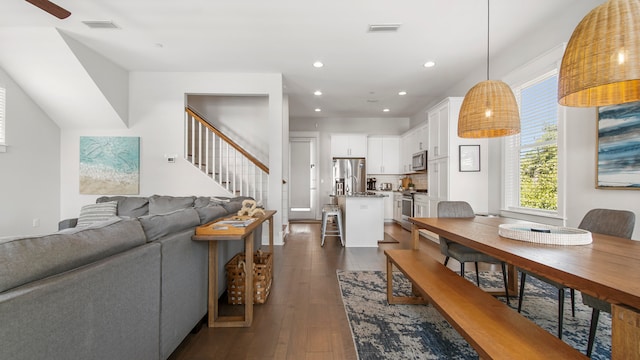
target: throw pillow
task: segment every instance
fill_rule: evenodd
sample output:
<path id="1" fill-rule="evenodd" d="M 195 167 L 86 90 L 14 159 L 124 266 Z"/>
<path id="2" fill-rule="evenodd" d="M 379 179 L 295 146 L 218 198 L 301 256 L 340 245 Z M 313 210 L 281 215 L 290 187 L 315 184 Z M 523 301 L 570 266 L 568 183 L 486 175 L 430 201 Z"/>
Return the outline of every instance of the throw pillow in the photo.
<path id="1" fill-rule="evenodd" d="M 121 217 L 137 217 L 147 215 L 149 211 L 149 199 L 145 197 L 117 196 L 102 196 L 96 200 L 96 203 L 99 203 L 111 201 L 118 201 L 117 211 L 117 215 Z"/>
<path id="2" fill-rule="evenodd" d="M 170 213 L 179 210 L 191 207 L 193 207 L 196 198 L 193 196 L 184 197 L 164 196 L 158 195 L 154 195 L 149 198 L 149 215 L 157 215 Z"/>
<path id="3" fill-rule="evenodd" d="M 81 208 L 81 210 L 76 227 L 79 228 L 86 227 L 92 224 L 108 220 L 116 216 L 117 208 L 117 201 L 106 202 L 86 205 Z"/>

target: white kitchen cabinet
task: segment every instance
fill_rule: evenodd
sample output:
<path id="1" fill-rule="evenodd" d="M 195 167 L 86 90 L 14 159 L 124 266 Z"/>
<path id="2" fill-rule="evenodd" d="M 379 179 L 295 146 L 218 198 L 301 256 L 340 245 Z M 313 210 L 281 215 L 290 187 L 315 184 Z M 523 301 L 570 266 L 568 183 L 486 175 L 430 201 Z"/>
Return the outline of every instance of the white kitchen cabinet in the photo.
<path id="1" fill-rule="evenodd" d="M 429 124 L 428 183 L 428 211 L 432 217 L 437 217 L 437 206 L 438 202 L 447 200 L 468 202 L 473 208 L 476 213 L 488 213 L 488 139 L 463 139 L 457 136 L 457 126 L 459 109 L 463 98 L 447 98 L 428 111 Z M 460 172 L 459 167 L 459 145 L 480 145 L 480 158 L 481 170 L 477 172 Z"/>
<path id="2" fill-rule="evenodd" d="M 428 150 L 428 142 L 429 140 L 428 135 L 429 131 L 427 122 L 426 123 L 416 128 L 415 133 L 415 137 L 413 145 L 413 153 L 415 153 Z"/>
<path id="3" fill-rule="evenodd" d="M 402 193 L 396 192 L 395 191 L 393 197 L 394 201 L 393 206 L 394 206 L 393 215 L 393 220 L 399 224 L 402 220 Z"/>
<path id="4" fill-rule="evenodd" d="M 400 171 L 400 137 L 396 136 L 368 136 L 367 153 L 367 174 L 400 174 L 405 172 Z"/>
<path id="5" fill-rule="evenodd" d="M 363 134 L 331 134 L 331 153 L 332 157 L 367 157 L 367 136 Z"/>
<path id="6" fill-rule="evenodd" d="M 429 208 L 428 195 L 426 194 L 414 194 L 414 217 L 430 217 Z"/>
<path id="7" fill-rule="evenodd" d="M 428 196 L 428 212 L 434 216 L 432 217 L 437 217 L 437 203 L 441 201 L 448 200 L 449 196 L 448 186 L 449 168 L 449 158 L 440 158 L 442 159 L 428 162 L 428 187 L 429 191 Z"/>
<path id="8" fill-rule="evenodd" d="M 384 200 L 384 221 L 387 222 L 393 222 L 394 218 L 394 195 L 392 191 L 374 191 L 374 193 L 382 195 L 385 195 Z"/>
<path id="9" fill-rule="evenodd" d="M 411 131 L 401 136 L 401 141 L 400 150 L 401 148 L 400 170 L 404 173 L 409 173 L 412 171 L 411 166 L 411 148 L 410 146 L 412 135 Z"/>
<path id="10" fill-rule="evenodd" d="M 429 136 L 428 159 L 435 159 L 448 156 L 450 153 L 450 137 L 457 137 L 457 121 L 462 98 L 448 98 L 428 111 L 428 132 Z"/>
<path id="11" fill-rule="evenodd" d="M 429 130 L 427 122 L 408 131 L 401 136 L 400 155 L 400 171 L 403 173 L 409 173 L 413 172 L 412 167 L 412 156 L 416 153 L 427 150 L 429 138 L 428 137 Z"/>

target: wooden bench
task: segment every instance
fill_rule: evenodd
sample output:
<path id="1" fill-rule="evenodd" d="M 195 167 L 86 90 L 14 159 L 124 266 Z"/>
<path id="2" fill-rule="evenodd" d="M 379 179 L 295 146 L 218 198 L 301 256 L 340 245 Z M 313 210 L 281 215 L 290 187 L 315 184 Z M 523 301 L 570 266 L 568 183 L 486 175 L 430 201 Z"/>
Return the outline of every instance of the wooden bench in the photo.
<path id="1" fill-rule="evenodd" d="M 390 304 L 424 303 L 425 300 L 432 304 L 478 353 L 481 359 L 588 359 L 581 353 L 470 282 L 447 268 L 429 255 L 416 250 L 385 250 L 387 261 L 387 299 Z M 393 295 L 393 265 L 397 268 L 411 281 L 414 292 L 423 297 L 401 297 Z"/>

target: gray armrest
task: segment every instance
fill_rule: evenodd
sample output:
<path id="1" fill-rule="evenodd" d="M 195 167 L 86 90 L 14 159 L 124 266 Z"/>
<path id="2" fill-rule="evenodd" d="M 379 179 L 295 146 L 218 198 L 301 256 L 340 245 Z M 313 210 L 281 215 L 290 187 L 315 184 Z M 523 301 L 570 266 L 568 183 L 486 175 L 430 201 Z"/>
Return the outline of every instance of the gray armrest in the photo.
<path id="1" fill-rule="evenodd" d="M 58 225 L 58 230 L 63 230 L 69 228 L 75 228 L 77 224 L 78 218 L 73 218 L 69 219 L 65 219 L 59 222 Z"/>

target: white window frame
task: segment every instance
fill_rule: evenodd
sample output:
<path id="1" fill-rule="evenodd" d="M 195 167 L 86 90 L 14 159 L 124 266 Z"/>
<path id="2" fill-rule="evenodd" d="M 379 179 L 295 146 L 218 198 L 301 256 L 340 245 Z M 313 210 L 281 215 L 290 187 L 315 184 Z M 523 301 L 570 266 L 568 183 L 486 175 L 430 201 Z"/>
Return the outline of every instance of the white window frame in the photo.
<path id="1" fill-rule="evenodd" d="M 0 82 L 0 152 L 6 152 L 6 87 Z"/>
<path id="2" fill-rule="evenodd" d="M 513 140 L 512 137 L 503 138 L 501 142 L 502 164 L 502 206 L 501 215 L 526 220 L 561 226 L 565 225 L 566 217 L 566 123 L 566 109 L 558 104 L 558 132 L 557 136 L 558 156 L 558 179 L 557 210 L 554 211 L 519 207 L 509 201 L 515 197 L 519 202 L 519 188 L 514 193 L 508 194 L 509 188 L 508 183 L 507 153 L 509 149 L 508 142 Z M 513 88 L 517 101 L 520 101 L 519 93 L 521 89 L 531 85 L 551 76 L 557 74 L 564 51 L 565 44 L 561 44 L 506 76 L 503 80 Z"/>

